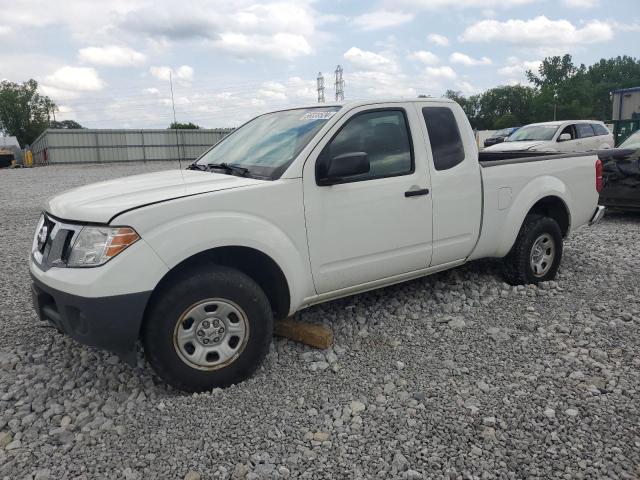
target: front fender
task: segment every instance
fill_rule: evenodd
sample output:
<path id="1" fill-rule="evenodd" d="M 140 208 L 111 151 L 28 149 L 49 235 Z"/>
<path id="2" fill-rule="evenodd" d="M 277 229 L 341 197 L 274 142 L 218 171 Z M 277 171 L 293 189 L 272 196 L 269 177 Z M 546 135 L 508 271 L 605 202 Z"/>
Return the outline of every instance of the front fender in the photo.
<path id="1" fill-rule="evenodd" d="M 217 212 L 193 214 L 168 221 L 147 232 L 143 232 L 144 238 L 166 264 L 170 270 L 185 260 L 201 252 L 215 248 L 231 246 L 252 248 L 261 252 L 273 259 L 283 272 L 288 283 L 292 308 L 300 304 L 302 299 L 309 294 L 308 289 L 311 288 L 308 272 L 302 266 L 309 265 L 306 249 L 301 249 L 292 238 L 276 225 L 260 217 L 246 213 L 229 211 L 215 211 Z"/>

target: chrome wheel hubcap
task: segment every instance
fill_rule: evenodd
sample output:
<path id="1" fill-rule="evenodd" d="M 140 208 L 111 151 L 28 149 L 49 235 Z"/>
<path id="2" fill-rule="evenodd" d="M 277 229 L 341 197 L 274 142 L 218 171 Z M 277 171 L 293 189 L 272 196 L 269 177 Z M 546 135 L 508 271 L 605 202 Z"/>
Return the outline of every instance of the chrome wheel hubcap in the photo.
<path id="1" fill-rule="evenodd" d="M 551 235 L 545 233 L 539 236 L 534 243 L 531 251 L 530 262 L 530 266 L 534 276 L 538 277 L 542 277 L 548 273 L 552 266 L 555 256 L 555 243 Z"/>
<path id="2" fill-rule="evenodd" d="M 187 308 L 176 324 L 173 337 L 173 345 L 180 358 L 191 367 L 204 370 L 213 370 L 221 368 L 233 362 L 243 351 L 248 338 L 249 326 L 246 314 L 237 304 L 225 299 L 214 298 L 201 301 Z"/>

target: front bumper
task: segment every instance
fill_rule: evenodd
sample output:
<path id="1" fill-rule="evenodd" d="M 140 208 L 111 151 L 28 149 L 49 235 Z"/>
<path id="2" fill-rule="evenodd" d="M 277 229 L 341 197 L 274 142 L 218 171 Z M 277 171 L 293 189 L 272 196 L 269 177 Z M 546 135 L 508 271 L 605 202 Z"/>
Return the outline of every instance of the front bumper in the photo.
<path id="1" fill-rule="evenodd" d="M 60 291 L 43 283 L 32 274 L 32 296 L 34 307 L 41 320 L 53 324 L 58 330 L 83 344 L 113 352 L 129 363 L 135 360 L 135 348 L 147 303 L 152 292 L 145 292 L 92 298 L 79 296 Z"/>
<path id="2" fill-rule="evenodd" d="M 590 221 L 589 222 L 589 226 L 594 225 L 600 222 L 604 216 L 606 210 L 604 206 L 600 205 L 598 205 L 592 216 Z"/>

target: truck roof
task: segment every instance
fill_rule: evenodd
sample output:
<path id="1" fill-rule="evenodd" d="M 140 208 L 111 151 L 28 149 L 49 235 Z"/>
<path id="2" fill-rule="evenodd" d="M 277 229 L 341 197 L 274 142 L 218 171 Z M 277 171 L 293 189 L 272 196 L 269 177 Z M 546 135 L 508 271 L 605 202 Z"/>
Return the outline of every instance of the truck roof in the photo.
<path id="1" fill-rule="evenodd" d="M 443 103 L 456 103 L 452 100 L 447 98 L 430 98 L 432 97 L 425 98 L 419 97 L 421 98 L 380 98 L 364 100 L 353 100 L 341 102 L 332 102 L 320 103 L 297 105 L 291 106 L 282 110 L 302 108 L 333 107 L 348 107 L 352 108 L 374 104 L 387 103 L 422 103 L 426 102 Z"/>

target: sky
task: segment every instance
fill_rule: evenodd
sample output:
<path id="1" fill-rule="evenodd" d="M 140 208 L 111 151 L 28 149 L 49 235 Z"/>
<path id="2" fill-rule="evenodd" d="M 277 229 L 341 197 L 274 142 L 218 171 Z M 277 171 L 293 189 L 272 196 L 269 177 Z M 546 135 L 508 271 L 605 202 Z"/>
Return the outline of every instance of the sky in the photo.
<path id="1" fill-rule="evenodd" d="M 544 56 L 571 53 L 575 62 L 588 65 L 602 58 L 640 54 L 640 0 L 324 0 L 272 1 L 240 0 L 178 1 L 161 0 L 0 0 L 0 79 L 21 82 L 34 77 L 39 83 L 41 92 L 51 97 L 59 107 L 56 120 L 72 119 L 89 128 L 166 128 L 173 119 L 169 76 L 173 78 L 176 117 L 179 122 L 191 122 L 210 128 L 235 126 L 267 110 L 317 103 L 316 79 L 320 71 L 324 76 L 326 101 L 334 101 L 334 72 L 337 65 L 343 66 L 345 100 L 391 97 L 408 98 L 421 94 L 439 97 L 449 88 L 470 95 L 499 85 L 526 84 L 525 70 L 536 70 Z"/>

